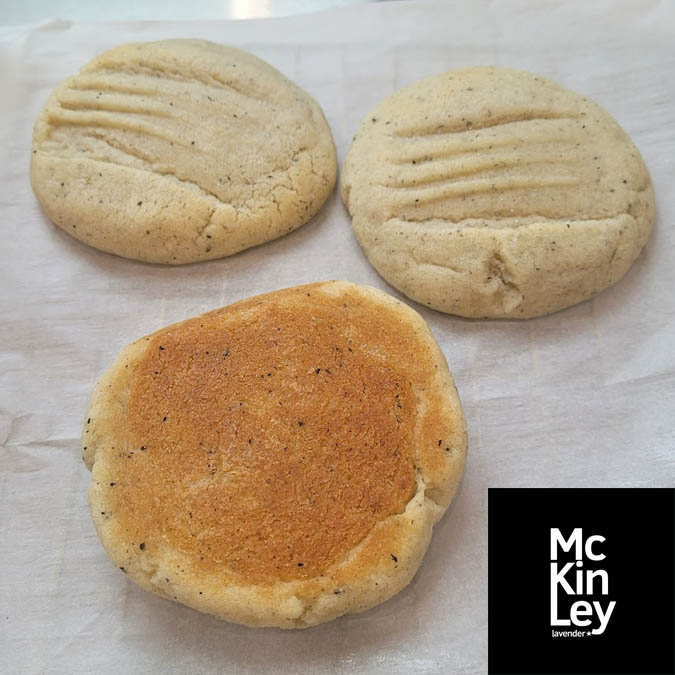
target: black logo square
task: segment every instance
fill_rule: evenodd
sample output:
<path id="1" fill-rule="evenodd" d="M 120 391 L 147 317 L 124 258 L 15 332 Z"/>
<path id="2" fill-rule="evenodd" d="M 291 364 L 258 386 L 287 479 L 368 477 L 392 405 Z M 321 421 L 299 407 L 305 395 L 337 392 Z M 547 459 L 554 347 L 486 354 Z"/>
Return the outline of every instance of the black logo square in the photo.
<path id="1" fill-rule="evenodd" d="M 675 665 L 675 489 L 609 488 L 585 489 L 489 489 L 489 674 L 559 674 L 674 675 Z"/>

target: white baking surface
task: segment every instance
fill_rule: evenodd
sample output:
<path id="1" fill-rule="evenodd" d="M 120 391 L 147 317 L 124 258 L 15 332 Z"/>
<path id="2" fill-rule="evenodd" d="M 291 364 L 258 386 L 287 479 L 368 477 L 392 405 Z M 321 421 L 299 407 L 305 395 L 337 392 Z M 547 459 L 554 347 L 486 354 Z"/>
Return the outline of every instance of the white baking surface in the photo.
<path id="1" fill-rule="evenodd" d="M 675 79 L 675 2 L 572 2 L 521 0 L 509 2 L 386 3 L 292 18 L 234 22 L 77 24 L 54 22 L 39 26 L 0 28 L 0 598 L 0 673 L 406 673 L 483 673 L 487 671 L 487 488 L 497 486 L 671 486 L 675 485 Z M 164 325 L 257 293 L 320 279 L 343 278 L 393 291 L 370 267 L 352 235 L 347 214 L 335 194 L 312 223 L 279 240 L 224 260 L 175 268 L 139 264 L 90 249 L 49 224 L 31 192 L 28 175 L 31 126 L 51 88 L 99 52 L 122 42 L 194 36 L 245 47 L 271 63 L 315 96 L 327 115 L 342 159 L 358 122 L 381 98 L 424 75 L 471 64 L 496 64 L 533 70 L 595 99 L 612 113 L 634 139 L 651 171 L 657 198 L 657 221 L 650 243 L 623 281 L 594 299 L 549 317 L 521 322 L 463 320 L 414 306 L 428 320 L 452 367 L 467 416 L 471 445 L 464 482 L 448 517 L 440 523 L 419 574 L 408 589 L 377 609 L 305 631 L 257 630 L 226 624 L 140 590 L 106 559 L 91 522 L 86 498 L 89 475 L 78 455 L 80 425 L 92 384 L 126 343 Z"/>

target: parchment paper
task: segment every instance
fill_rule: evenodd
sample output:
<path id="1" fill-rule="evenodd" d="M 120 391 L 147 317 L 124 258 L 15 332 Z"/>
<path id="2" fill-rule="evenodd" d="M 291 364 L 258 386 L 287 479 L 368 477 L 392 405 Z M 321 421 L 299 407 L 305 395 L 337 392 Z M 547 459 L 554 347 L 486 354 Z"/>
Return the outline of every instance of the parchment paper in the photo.
<path id="1" fill-rule="evenodd" d="M 670 2 L 569 2 L 522 0 L 511 2 L 387 3 L 294 18 L 243 22 L 155 23 L 76 25 L 61 22 L 0 29 L 0 311 L 0 673 L 484 673 L 487 669 L 487 489 L 491 486 L 672 486 L 675 482 L 675 261 L 673 256 L 675 211 L 675 48 L 675 5 Z M 219 261 L 174 268 L 132 262 L 89 249 L 50 224 L 32 194 L 27 177 L 32 124 L 51 88 L 99 52 L 122 42 L 193 36 L 245 47 L 265 59 L 309 91 L 325 109 L 342 160 L 359 119 L 384 96 L 424 75 L 469 64 L 500 64 L 536 71 L 590 96 L 608 109 L 632 136 L 651 170 L 659 208 L 654 234 L 642 255 L 621 283 L 585 303 L 549 317 L 524 322 L 463 320 L 415 306 L 433 328 L 454 373 L 469 424 L 470 448 L 465 480 L 449 515 L 438 526 L 421 571 L 407 590 L 377 609 L 306 631 L 254 630 L 221 622 L 141 591 L 107 560 L 91 523 L 87 503 L 89 475 L 78 455 L 78 439 L 86 403 L 94 382 L 126 343 L 161 326 L 257 293 L 320 279 L 343 278 L 393 291 L 370 267 L 351 233 L 348 217 L 336 194 L 310 224 L 277 241 Z"/>

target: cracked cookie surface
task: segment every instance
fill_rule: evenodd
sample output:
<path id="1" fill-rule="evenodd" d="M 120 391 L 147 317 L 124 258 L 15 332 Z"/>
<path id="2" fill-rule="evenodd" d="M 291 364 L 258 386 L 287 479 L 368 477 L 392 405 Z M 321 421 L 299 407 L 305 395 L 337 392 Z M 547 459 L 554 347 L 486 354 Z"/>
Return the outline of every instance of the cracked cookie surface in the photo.
<path id="1" fill-rule="evenodd" d="M 547 314 L 584 300 L 621 279 L 648 240 L 654 215 L 654 199 L 649 174 L 636 147 L 613 119 L 592 101 L 536 75 L 511 69 L 482 67 L 456 70 L 426 78 L 391 95 L 363 119 L 344 162 L 341 181 L 343 201 L 350 212 L 355 233 L 372 264 L 387 281 L 414 300 L 438 310 L 467 317 L 524 318 Z"/>
<path id="2" fill-rule="evenodd" d="M 36 121 L 32 145 L 31 182 L 35 193 L 53 223 L 92 247 L 126 257 L 155 263 L 178 264 L 223 257 L 286 234 L 314 217 L 333 189 L 336 175 L 336 156 L 331 132 L 320 108 L 309 95 L 262 60 L 246 52 L 199 40 L 169 40 L 158 42 L 123 45 L 101 54 L 54 90 Z"/>
<path id="3" fill-rule="evenodd" d="M 445 359 L 423 319 L 412 309 L 375 289 L 344 282 L 327 282 L 306 285 L 255 297 L 166 328 L 128 346 L 95 387 L 83 430 L 83 455 L 92 472 L 89 503 L 100 538 L 111 560 L 143 588 L 228 620 L 246 624 L 298 628 L 317 624 L 347 613 L 362 611 L 391 597 L 411 580 L 429 543 L 433 524 L 441 517 L 454 495 L 466 457 L 466 430 L 459 400 Z"/>

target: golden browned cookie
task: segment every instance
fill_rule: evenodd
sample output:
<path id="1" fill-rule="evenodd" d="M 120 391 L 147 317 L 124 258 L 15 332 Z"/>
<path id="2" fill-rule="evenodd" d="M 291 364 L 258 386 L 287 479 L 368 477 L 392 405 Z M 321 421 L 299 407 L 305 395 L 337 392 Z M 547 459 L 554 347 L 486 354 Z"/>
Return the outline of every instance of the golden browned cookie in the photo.
<path id="1" fill-rule="evenodd" d="M 465 461 L 466 433 L 460 402 L 442 353 L 422 317 L 404 304 L 375 289 L 344 282 L 325 282 L 296 287 L 255 297 L 160 330 L 128 346 L 99 381 L 92 396 L 83 433 L 83 455 L 92 472 L 90 503 L 96 528 L 110 559 L 143 588 L 221 618 L 253 626 L 307 627 L 374 606 L 400 591 L 414 576 L 430 540 L 433 524 L 442 516 L 455 493 Z"/>
<path id="2" fill-rule="evenodd" d="M 648 240 L 654 214 L 654 200 L 649 174 L 635 146 L 611 116 L 593 102 L 546 79 L 518 70 L 482 67 L 457 70 L 429 77 L 391 95 L 363 119 L 342 168 L 342 193 L 358 239 L 372 264 L 387 281 L 411 298 L 437 310 L 468 317 L 526 318 L 546 314 L 580 302 L 621 279 Z"/>
<path id="3" fill-rule="evenodd" d="M 222 257 L 281 236 L 307 222 L 318 211 L 332 191 L 336 175 L 336 157 L 331 132 L 317 103 L 305 92 L 263 61 L 248 53 L 200 40 L 170 40 L 124 45 L 101 54 L 54 90 L 37 120 L 33 138 L 31 176 L 34 192 L 54 223 L 88 245 L 125 257 L 157 263 L 179 264 Z"/>

